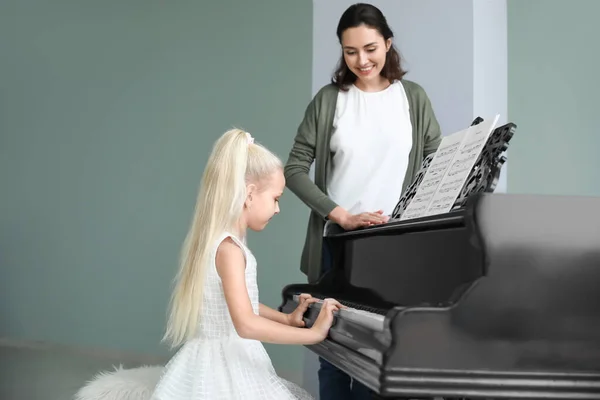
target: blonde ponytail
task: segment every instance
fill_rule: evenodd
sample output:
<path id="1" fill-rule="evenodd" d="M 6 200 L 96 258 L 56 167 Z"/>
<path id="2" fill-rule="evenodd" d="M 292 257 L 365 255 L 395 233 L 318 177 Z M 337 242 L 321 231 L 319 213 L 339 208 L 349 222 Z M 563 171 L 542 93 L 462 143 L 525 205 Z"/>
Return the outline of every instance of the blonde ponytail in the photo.
<path id="1" fill-rule="evenodd" d="M 171 298 L 169 318 L 165 335 L 163 339 L 175 347 L 180 345 L 194 336 L 199 323 L 203 297 L 203 285 L 207 267 L 211 262 L 211 251 L 218 238 L 223 232 L 234 230 L 241 215 L 246 197 L 246 186 L 249 181 L 256 181 L 282 167 L 281 161 L 273 154 L 261 145 L 253 143 L 249 134 L 239 129 L 233 129 L 228 131 L 215 143 L 203 174 L 192 221 L 181 251 L 180 266 Z"/>

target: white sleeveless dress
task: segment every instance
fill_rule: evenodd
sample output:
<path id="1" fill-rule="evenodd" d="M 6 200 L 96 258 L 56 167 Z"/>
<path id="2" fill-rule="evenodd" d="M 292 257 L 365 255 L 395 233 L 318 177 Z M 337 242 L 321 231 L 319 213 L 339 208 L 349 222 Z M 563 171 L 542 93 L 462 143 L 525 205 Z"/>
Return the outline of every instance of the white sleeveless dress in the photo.
<path id="1" fill-rule="evenodd" d="M 277 376 L 270 359 L 261 342 L 242 338 L 237 333 L 232 322 L 225 299 L 221 280 L 217 272 L 214 260 L 218 246 L 225 238 L 230 237 L 240 246 L 246 256 L 246 268 L 245 273 L 247 289 L 254 313 L 259 314 L 259 294 L 256 275 L 256 260 L 244 243 L 231 234 L 225 232 L 215 244 L 211 256 L 211 262 L 206 275 L 201 319 L 196 337 L 185 344 L 167 364 L 151 398 L 153 400 L 262 400 L 313 399 L 308 393 L 296 385 Z"/>

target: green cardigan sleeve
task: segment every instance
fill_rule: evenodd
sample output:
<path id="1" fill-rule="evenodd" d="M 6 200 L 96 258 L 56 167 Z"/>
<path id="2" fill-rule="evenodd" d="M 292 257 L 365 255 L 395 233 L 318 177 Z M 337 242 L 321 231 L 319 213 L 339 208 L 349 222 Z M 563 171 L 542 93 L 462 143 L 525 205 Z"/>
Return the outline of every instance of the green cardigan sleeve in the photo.
<path id="1" fill-rule="evenodd" d="M 302 201 L 309 207 L 323 218 L 327 218 L 330 212 L 338 205 L 332 200 L 310 179 L 309 175 L 310 167 L 315 159 L 316 149 L 318 144 L 324 145 L 326 132 L 319 131 L 321 125 L 318 119 L 318 111 L 320 100 L 320 96 L 315 96 L 306 109 L 304 117 L 298 128 L 284 171 L 287 187 Z"/>
<path id="2" fill-rule="evenodd" d="M 423 134 L 424 141 L 423 156 L 424 157 L 436 151 L 442 139 L 441 134 L 441 130 L 429 98 L 423 88 L 419 85 L 413 82 L 411 82 L 415 87 L 413 91 L 416 101 L 418 105 L 417 110 L 419 111 L 417 116 L 418 122 L 417 126 L 421 127 Z"/>

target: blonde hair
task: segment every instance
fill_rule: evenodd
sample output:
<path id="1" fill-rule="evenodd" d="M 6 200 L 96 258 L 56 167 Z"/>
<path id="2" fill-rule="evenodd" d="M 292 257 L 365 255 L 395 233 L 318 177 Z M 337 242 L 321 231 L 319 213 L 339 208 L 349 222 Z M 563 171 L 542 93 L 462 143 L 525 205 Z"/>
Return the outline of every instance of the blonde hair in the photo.
<path id="1" fill-rule="evenodd" d="M 234 230 L 242 213 L 246 195 L 246 187 L 249 182 L 256 182 L 283 167 L 280 159 L 264 147 L 254 142 L 249 133 L 239 129 L 233 129 L 224 133 L 215 143 L 203 174 L 192 221 L 181 251 L 180 266 L 171 298 L 169 315 L 166 332 L 163 340 L 168 341 L 174 348 L 193 337 L 199 323 L 202 304 L 204 278 L 214 243 L 223 232 Z"/>

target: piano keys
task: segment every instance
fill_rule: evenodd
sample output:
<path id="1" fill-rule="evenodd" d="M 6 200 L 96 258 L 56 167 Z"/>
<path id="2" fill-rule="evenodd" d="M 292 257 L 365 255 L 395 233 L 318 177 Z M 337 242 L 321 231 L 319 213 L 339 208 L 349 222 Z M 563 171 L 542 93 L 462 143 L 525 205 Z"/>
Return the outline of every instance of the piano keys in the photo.
<path id="1" fill-rule="evenodd" d="M 338 312 L 327 339 L 308 348 L 368 386 L 380 398 L 565 399 L 600 399 L 600 217 L 600 198 L 559 196 L 514 195 L 483 193 L 471 197 L 465 207 L 442 215 L 389 223 L 354 231 L 333 233 L 326 237 L 333 257 L 333 269 L 314 284 L 291 284 L 283 289 L 281 311 L 290 312 L 297 306 L 297 294 L 307 293 L 320 298 L 333 297 L 349 307 Z M 311 326 L 320 311 L 318 303 L 304 314 L 307 326 Z"/>
<path id="2" fill-rule="evenodd" d="M 384 332 L 384 323 L 385 317 L 382 315 L 350 307 L 348 307 L 334 312 L 335 316 L 363 327 L 367 328 L 371 331 L 376 332 Z M 316 317 L 320 311 L 323 300 L 320 300 L 311 307 L 311 311 L 316 313 L 312 318 L 308 318 L 309 327 L 312 326 L 312 322 L 316 321 Z M 293 301 L 297 304 L 299 301 L 299 295 L 293 295 Z"/>

